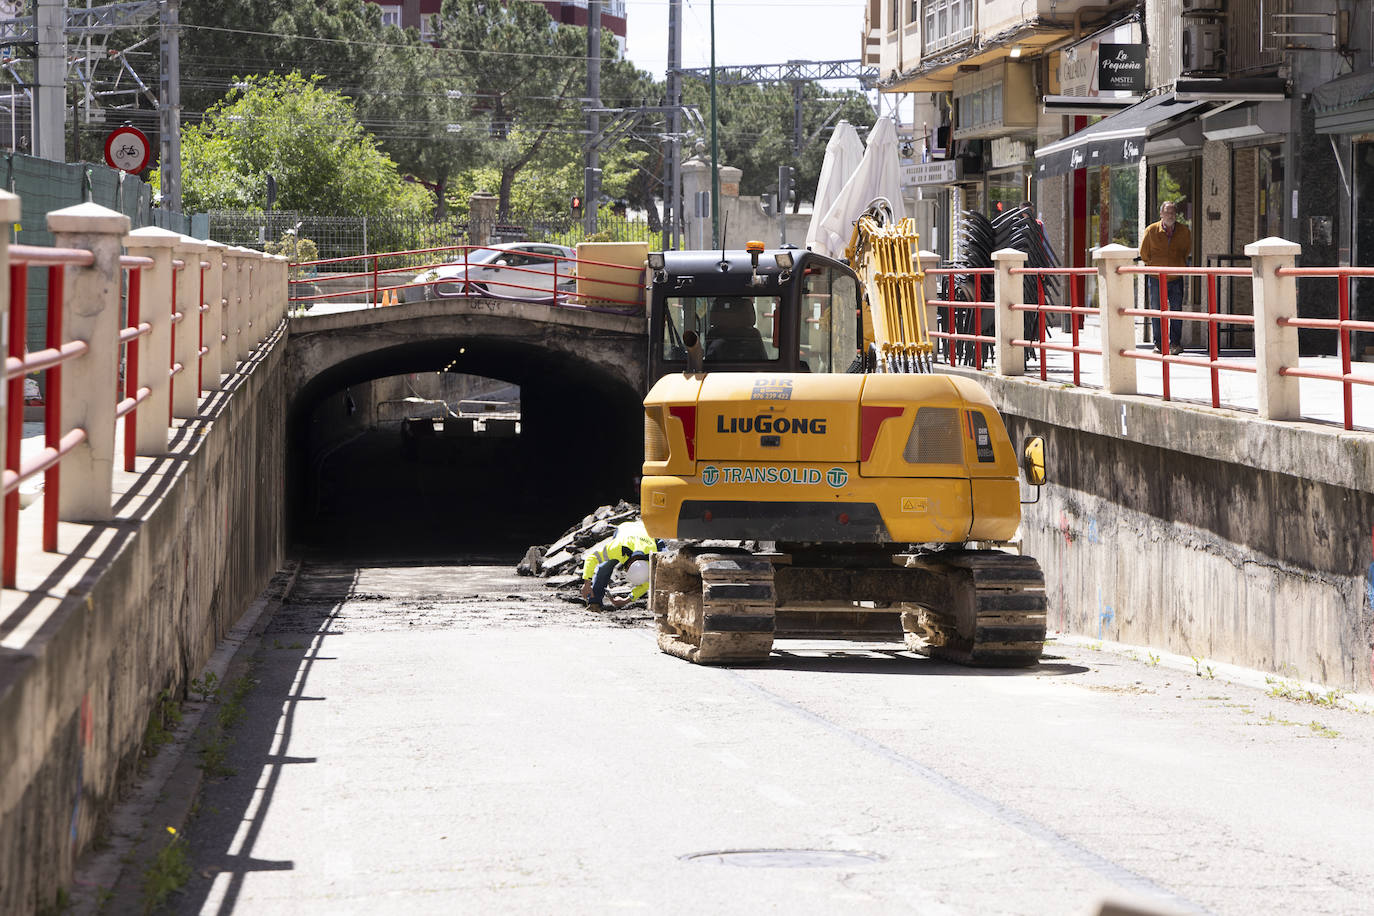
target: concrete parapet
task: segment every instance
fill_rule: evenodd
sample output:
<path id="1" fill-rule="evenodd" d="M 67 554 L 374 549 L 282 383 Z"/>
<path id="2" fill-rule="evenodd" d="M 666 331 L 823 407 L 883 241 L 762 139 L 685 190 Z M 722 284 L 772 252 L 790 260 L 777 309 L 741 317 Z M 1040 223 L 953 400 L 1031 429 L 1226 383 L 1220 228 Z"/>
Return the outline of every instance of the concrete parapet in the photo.
<path id="1" fill-rule="evenodd" d="M 201 421 L 204 434 L 180 438 L 168 458 L 134 475 L 116 471 L 121 497 L 115 517 L 107 523 L 61 525 L 58 555 L 37 550 L 40 506 L 22 512 L 18 588 L 0 592 L 0 597 L 0 750 L 0 913 L 32 913 L 51 901 L 55 889 L 70 884 L 74 860 L 96 836 L 123 787 L 136 775 L 150 714 L 165 699 L 175 703 L 186 695 L 187 680 L 202 669 L 215 647 L 283 561 L 285 488 L 281 474 L 265 470 L 284 465 L 284 341 L 276 336 L 254 361 L 252 374 L 232 375 Z"/>
<path id="2" fill-rule="evenodd" d="M 1050 583 L 1051 629 L 1148 646 L 1365 693 L 1374 688 L 1374 610 L 1366 603 L 1370 554 L 1369 519 L 1374 516 L 1374 436 L 1302 423 L 1261 420 L 1249 414 L 1188 407 L 1147 398 L 1022 379 L 1003 379 L 956 367 L 945 371 L 980 380 L 1002 412 L 1014 442 L 1029 434 L 1047 436 L 1051 478 L 1039 503 L 1025 508 L 1022 526 L 1025 552 L 1039 558 Z"/>

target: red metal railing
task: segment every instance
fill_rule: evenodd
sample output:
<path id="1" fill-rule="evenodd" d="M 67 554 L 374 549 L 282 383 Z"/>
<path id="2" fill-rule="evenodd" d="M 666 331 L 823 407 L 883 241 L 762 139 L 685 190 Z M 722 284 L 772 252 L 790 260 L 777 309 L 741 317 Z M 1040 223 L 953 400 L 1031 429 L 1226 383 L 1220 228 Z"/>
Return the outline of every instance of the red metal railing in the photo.
<path id="1" fill-rule="evenodd" d="M 150 396 L 152 389 L 138 384 L 140 360 L 140 338 L 151 333 L 151 324 L 141 320 L 142 271 L 152 267 L 155 262 L 150 257 L 121 256 L 120 267 L 127 271 L 126 300 L 126 327 L 120 331 L 119 340 L 125 349 L 124 398 L 116 406 L 115 417 L 124 419 L 123 449 L 124 470 L 131 473 L 135 468 L 136 444 L 136 412 L 138 405 Z"/>
<path id="2" fill-rule="evenodd" d="M 1343 415 L 1344 429 L 1353 429 L 1353 385 L 1374 386 L 1374 376 L 1352 374 L 1352 336 L 1355 331 L 1374 332 L 1374 321 L 1360 321 L 1350 319 L 1350 281 L 1356 277 L 1374 277 L 1374 267 L 1346 267 L 1334 268 L 1312 267 L 1278 268 L 1276 275 L 1283 277 L 1306 278 L 1333 278 L 1337 280 L 1338 306 L 1338 318 L 1332 319 L 1278 318 L 1277 324 L 1284 327 L 1334 330 L 1338 336 L 1338 351 L 1341 362 L 1340 373 L 1294 367 L 1282 367 L 1279 373 L 1284 376 L 1335 381 L 1341 384 L 1343 396 Z"/>
<path id="3" fill-rule="evenodd" d="M 4 539 L 0 549 L 0 579 L 5 587 L 13 587 L 16 581 L 18 536 L 19 485 L 39 473 L 44 473 L 44 508 L 42 528 L 43 550 L 51 552 L 57 550 L 57 526 L 60 495 L 60 459 L 86 440 L 85 429 L 62 429 L 61 377 L 63 364 L 90 351 L 86 341 L 63 341 L 63 319 L 64 269 L 66 265 L 89 266 L 95 261 L 89 250 L 10 245 L 10 269 L 9 350 L 5 372 L 8 406 L 6 437 L 6 466 L 3 476 Z M 44 404 L 45 448 L 26 461 L 21 456 L 24 376 L 33 371 L 47 372 L 47 393 Z M 46 349 L 29 354 L 26 346 L 27 274 L 30 266 L 48 267 Z"/>
<path id="4" fill-rule="evenodd" d="M 1120 274 L 1142 275 L 1155 280 L 1159 289 L 1159 308 L 1122 308 L 1119 314 L 1160 319 L 1159 354 L 1138 350 L 1122 350 L 1116 356 L 1161 363 L 1163 400 L 1172 400 L 1170 368 L 1175 364 L 1208 368 L 1210 376 L 1212 407 L 1220 407 L 1220 370 L 1254 374 L 1257 370 L 1254 364 L 1219 358 L 1218 343 L 1218 324 L 1224 324 L 1254 327 L 1254 315 L 1220 314 L 1218 307 L 1218 279 L 1222 277 L 1253 277 L 1250 268 L 1169 268 L 1165 270 L 1146 266 L 1122 266 L 1117 269 Z M 1168 325 L 1173 321 L 1207 322 L 1208 326 L 1208 354 L 1206 358 L 1181 356 L 1170 353 Z M 1168 300 L 1168 278 L 1204 277 L 1207 307 L 1207 313 L 1170 310 Z"/>
<path id="5" fill-rule="evenodd" d="M 1037 303 L 1012 305 L 1012 311 L 1036 313 L 1036 340 L 1032 341 L 1018 338 L 1011 341 L 1013 346 L 1038 350 L 1040 379 L 1047 379 L 1048 365 L 1045 352 L 1051 350 L 1071 353 L 1073 385 L 1081 386 L 1081 355 L 1101 356 L 1101 349 L 1080 346 L 1080 316 L 1099 313 L 1098 307 L 1084 307 L 1086 278 L 1097 274 L 1096 268 L 1010 268 L 1009 273 L 1013 276 L 1034 276 L 1037 284 Z M 1071 315 L 1071 345 L 1047 343 L 1047 316 L 1052 313 Z M 1045 277 L 1063 276 L 1069 279 L 1070 304 L 1066 306 L 1049 305 L 1046 300 Z"/>
<path id="6" fill-rule="evenodd" d="M 995 309 L 995 303 L 982 300 L 983 291 L 992 289 L 995 272 L 994 268 L 928 268 L 923 272 L 928 275 L 946 278 L 946 295 L 957 295 L 956 290 L 970 288 L 971 300 L 945 299 L 927 299 L 926 306 L 945 309 L 947 331 L 930 330 L 929 337 L 946 342 L 946 362 L 951 365 L 956 364 L 958 344 L 962 343 L 973 345 L 975 356 L 974 364 L 980 370 L 984 368 L 985 345 L 995 345 L 997 337 L 978 334 L 982 326 L 982 314 L 984 310 Z M 957 332 L 957 310 L 970 309 L 972 333 Z"/>
<path id="7" fill-rule="evenodd" d="M 330 281 L 368 280 L 363 289 L 290 296 L 292 305 L 335 299 L 347 299 L 364 293 L 373 307 L 381 303 L 384 293 L 417 288 L 423 291 L 421 298 L 449 298 L 475 296 L 546 302 L 558 306 L 569 306 L 600 311 L 620 311 L 642 308 L 642 268 L 586 259 L 570 258 L 523 250 L 510 253 L 548 263 L 550 270 L 524 265 L 497 265 L 498 258 L 474 258 L 474 252 L 506 252 L 500 246 L 449 246 L 293 263 L 291 269 L 317 269 L 322 266 L 363 263 L 370 266 L 358 271 L 328 274 Z M 598 276 L 594 281 L 599 289 L 613 286 L 616 296 L 590 295 L 570 290 L 560 290 L 558 285 L 576 280 L 584 267 L 602 268 L 620 272 L 614 279 Z M 382 260 L 451 253 L 451 258 L 430 263 L 382 268 Z M 443 267 L 455 267 L 462 264 L 462 276 L 424 280 L 417 279 L 420 274 Z M 381 279 L 399 274 L 415 274 L 409 282 L 383 286 Z M 292 289 L 320 280 L 319 276 L 289 280 Z M 482 268 L 499 268 L 501 276 L 482 279 Z M 537 278 L 550 277 L 551 286 L 533 285 Z M 491 286 L 503 292 L 492 293 Z"/>

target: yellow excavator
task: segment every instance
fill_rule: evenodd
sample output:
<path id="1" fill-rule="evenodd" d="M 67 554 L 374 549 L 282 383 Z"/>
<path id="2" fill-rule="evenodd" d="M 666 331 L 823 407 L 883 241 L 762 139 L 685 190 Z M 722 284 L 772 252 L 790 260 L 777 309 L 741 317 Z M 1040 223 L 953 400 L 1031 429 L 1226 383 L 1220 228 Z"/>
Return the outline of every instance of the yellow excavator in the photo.
<path id="1" fill-rule="evenodd" d="M 653 558 L 650 599 L 662 651 L 702 664 L 755 663 L 767 658 L 777 638 L 895 640 L 923 654 L 974 666 L 1026 666 L 1038 663 L 1046 633 L 1045 579 L 1036 560 L 1011 551 L 1020 521 L 1021 469 L 1033 487 L 1045 483 L 1044 442 L 1032 436 L 1019 457 L 990 398 L 975 381 L 933 372 L 917 240 L 912 221 L 894 222 L 878 201 L 857 221 L 844 263 L 807 250 L 772 250 L 751 241 L 744 251 L 651 253 L 649 368 L 656 380 L 645 400 L 645 454 L 641 491 L 641 515 L 650 535 L 678 542 Z"/>

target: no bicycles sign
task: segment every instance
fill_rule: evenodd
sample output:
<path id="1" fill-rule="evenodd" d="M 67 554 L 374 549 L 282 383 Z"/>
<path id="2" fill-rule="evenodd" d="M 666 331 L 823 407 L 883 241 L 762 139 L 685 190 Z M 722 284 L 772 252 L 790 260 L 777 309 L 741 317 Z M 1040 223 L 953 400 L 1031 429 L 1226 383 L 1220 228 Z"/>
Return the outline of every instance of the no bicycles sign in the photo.
<path id="1" fill-rule="evenodd" d="M 108 136 L 105 145 L 105 159 L 111 167 L 135 174 L 142 172 L 148 165 L 150 157 L 150 141 L 143 132 L 131 126 L 126 125 L 112 131 Z"/>

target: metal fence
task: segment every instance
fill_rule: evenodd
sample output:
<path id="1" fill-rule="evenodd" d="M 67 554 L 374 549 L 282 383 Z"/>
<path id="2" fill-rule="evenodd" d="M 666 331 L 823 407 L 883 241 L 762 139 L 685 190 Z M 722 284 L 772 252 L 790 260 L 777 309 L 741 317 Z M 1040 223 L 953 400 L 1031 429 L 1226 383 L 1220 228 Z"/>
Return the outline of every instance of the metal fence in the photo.
<path id="1" fill-rule="evenodd" d="M 307 214 L 296 211 L 210 211 L 208 236 L 223 243 L 258 248 L 294 237 L 313 242 L 319 259 L 353 257 L 362 255 L 470 244 L 472 227 L 468 214 L 454 215 L 442 219 L 404 214 L 385 214 L 369 216 L 347 216 Z M 598 215 L 596 233 L 588 234 L 581 221 L 570 214 L 512 214 L 493 223 L 488 233 L 493 242 L 534 241 L 573 246 L 583 240 L 630 241 L 654 241 L 647 221 L 606 212 Z"/>
<path id="2" fill-rule="evenodd" d="M 136 176 L 93 163 L 61 163 L 9 151 L 4 158 L 4 189 L 20 196 L 22 203 L 21 219 L 13 228 L 10 241 L 17 244 L 51 247 L 53 241 L 46 224 L 46 215 L 55 210 L 90 201 L 128 215 L 133 229 L 152 225 L 191 235 L 191 222 L 186 216 L 153 206 L 153 188 Z M 34 349 L 42 349 L 47 310 L 47 277 L 45 272 L 36 272 L 29 285 L 27 307 L 28 344 Z"/>

